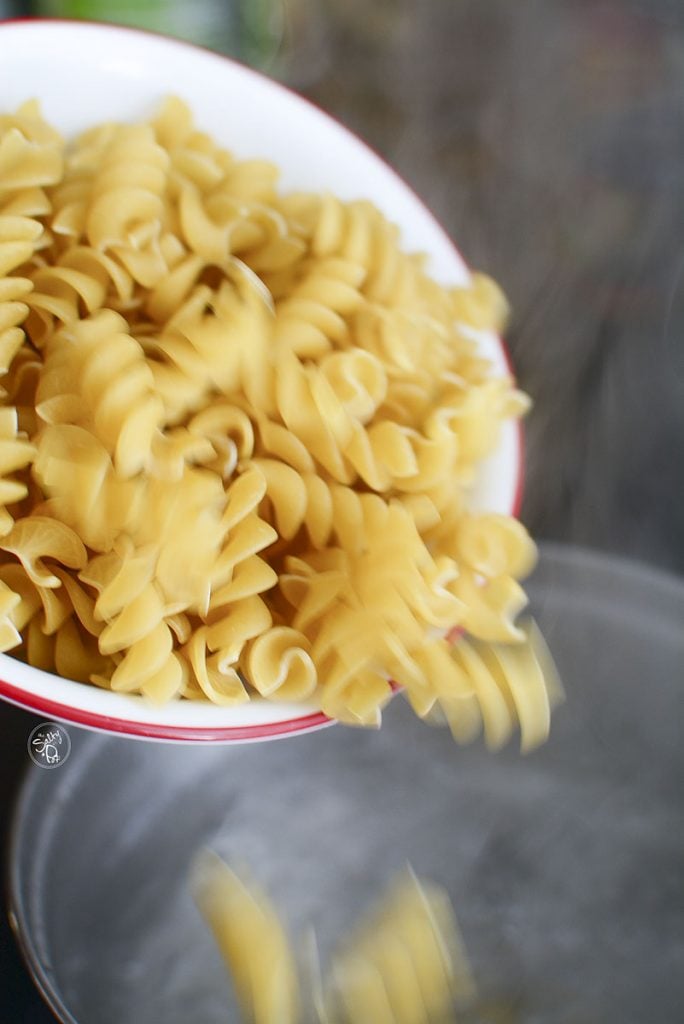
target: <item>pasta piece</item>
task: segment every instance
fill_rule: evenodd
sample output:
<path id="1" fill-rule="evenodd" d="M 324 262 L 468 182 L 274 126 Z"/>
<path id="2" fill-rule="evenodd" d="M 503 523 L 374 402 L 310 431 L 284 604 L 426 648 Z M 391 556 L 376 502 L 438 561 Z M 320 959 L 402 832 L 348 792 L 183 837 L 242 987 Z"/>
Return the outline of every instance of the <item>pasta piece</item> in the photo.
<path id="1" fill-rule="evenodd" d="M 14 272 L 30 261 L 36 252 L 46 244 L 47 237 L 42 224 L 36 217 L 49 211 L 49 204 L 42 188 L 56 181 L 63 170 L 59 136 L 43 122 L 36 107 L 29 104 L 20 109 L 15 116 L 0 115 L 0 374 L 6 373 L 24 340 L 22 325 L 28 313 L 26 300 L 33 286 L 24 273 L 14 276 Z"/>
<path id="2" fill-rule="evenodd" d="M 32 256 L 43 229 L 39 222 L 29 218 L 0 213 L 0 373 L 5 374 L 24 341 L 24 335 L 21 326 L 28 312 L 25 300 L 31 289 L 31 282 L 24 277 L 11 277 L 11 273 Z"/>
<path id="3" fill-rule="evenodd" d="M 0 568 L 0 576 L 22 600 L 11 613 L 12 620 L 23 634 L 30 628 L 36 627 L 46 636 L 53 637 L 60 628 L 72 614 L 73 609 L 68 592 L 61 586 L 53 588 L 40 586 L 33 581 L 21 563 L 11 561 Z M 61 574 L 61 570 L 56 567 L 56 572 Z"/>
<path id="4" fill-rule="evenodd" d="M 156 387 L 164 402 L 168 421 L 175 422 L 205 407 L 213 390 L 229 395 L 243 388 L 249 401 L 254 400 L 258 408 L 268 411 L 274 407 L 274 378 L 268 346 L 271 330 L 272 312 L 261 289 L 238 269 L 235 286 L 225 282 L 215 294 L 206 286 L 198 286 L 155 342 L 154 359 L 150 364 Z"/>
<path id="5" fill-rule="evenodd" d="M 73 529 L 94 552 L 110 551 L 117 536 L 128 530 L 139 514 L 143 488 L 139 480 L 123 481 L 116 476 L 111 457 L 100 440 L 84 427 L 61 423 L 41 428 L 36 436 L 37 451 L 33 468 L 35 479 L 47 500 L 44 508 L 50 515 Z"/>
<path id="6" fill-rule="evenodd" d="M 61 675 L 84 683 L 91 683 L 94 677 L 103 678 L 113 672 L 113 662 L 101 653 L 96 640 L 89 634 L 80 628 L 74 618 L 70 616 L 56 632 L 54 647 L 54 659 L 56 671 Z"/>
<path id="7" fill-rule="evenodd" d="M 13 528 L 13 519 L 6 507 L 19 501 L 27 495 L 27 488 L 24 483 L 12 478 L 13 474 L 29 465 L 33 459 L 35 452 L 35 446 L 19 435 L 16 408 L 9 406 L 0 409 L 0 536 L 6 535 Z"/>
<path id="8" fill-rule="evenodd" d="M 498 332 L 502 330 L 508 317 L 509 309 L 506 299 L 498 285 L 489 277 L 483 274 L 474 273 L 468 287 L 455 288 L 452 293 L 455 311 L 458 318 L 476 330 L 494 330 Z"/>
<path id="9" fill-rule="evenodd" d="M 415 657 L 423 672 L 423 696 L 407 687 L 407 694 L 420 716 L 438 713 L 437 722 L 443 715 L 458 742 L 471 742 L 483 727 L 487 746 L 496 750 L 506 743 L 515 727 L 519 725 L 521 750 L 526 753 L 548 739 L 551 709 L 562 699 L 563 691 L 550 654 L 536 626 L 530 622 L 524 632 L 524 642 L 517 644 L 485 644 L 462 637 L 452 649 L 445 641 L 433 642 Z"/>
<path id="10" fill-rule="evenodd" d="M 59 344 L 59 335 L 47 351 L 44 368 L 37 394 L 38 412 L 46 422 L 59 422 L 92 427 L 95 434 L 113 458 L 118 473 L 125 478 L 134 476 L 145 466 L 155 434 L 163 420 L 163 405 L 153 388 L 153 378 L 139 344 L 129 334 L 124 319 L 108 310 L 74 325 L 65 344 Z M 72 390 L 64 395 L 65 384 Z"/>
<path id="11" fill-rule="evenodd" d="M 49 517 L 43 516 L 29 516 L 15 523 L 10 531 L 0 539 L 0 549 L 14 554 L 21 562 L 30 579 L 40 588 L 55 588 L 60 586 L 60 580 L 42 560 L 48 557 L 72 568 L 83 568 L 87 559 L 86 550 L 80 538 L 67 526 Z"/>
<path id="12" fill-rule="evenodd" d="M 15 624 L 13 614 L 21 602 L 21 597 L 1 580 L 0 585 L 0 651 L 6 651 L 18 645 L 21 641 L 21 635 Z"/>
<path id="13" fill-rule="evenodd" d="M 56 670 L 55 655 L 55 639 L 54 634 L 45 632 L 41 627 L 38 619 L 34 618 L 29 623 L 26 632 L 26 659 L 31 666 L 47 672 L 52 672 Z"/>
<path id="14" fill-rule="evenodd" d="M 431 1021 L 453 1020 L 453 1006 L 472 1002 L 474 986 L 462 939 L 446 893 L 436 886 L 420 882 L 410 870 L 404 878 L 398 878 L 375 911 L 367 915 L 357 930 L 334 955 L 328 980 L 322 993 L 326 1016 L 336 1021 L 353 1023 L 359 1020 L 371 1019 L 389 1024 L 427 1024 Z"/>
<path id="15" fill-rule="evenodd" d="M 274 700 L 298 701 L 311 697 L 318 682 L 316 669 L 309 652 L 309 644 L 305 636 L 290 628 L 279 626 L 259 635 L 251 644 L 246 659 L 247 678 L 260 694 Z"/>
<path id="16" fill-rule="evenodd" d="M 36 434 L 38 427 L 38 419 L 35 409 L 35 396 L 42 366 L 42 361 L 34 349 L 25 341 L 14 357 L 7 374 L 3 380 L 4 396 L 4 408 L 12 408 L 16 409 L 17 434 L 28 437 Z"/>
<path id="17" fill-rule="evenodd" d="M 276 309 L 275 342 L 299 356 L 318 357 L 328 352 L 334 343 L 343 344 L 348 336 L 347 318 L 361 306 L 363 301 L 359 288 L 365 277 L 364 268 L 350 261 L 332 260 L 314 262 L 289 296 L 278 304 Z"/>
<path id="18" fill-rule="evenodd" d="M 254 430 L 252 422 L 244 411 L 228 402 L 217 402 L 194 416 L 190 422 L 188 428 L 191 435 L 198 436 L 210 442 L 216 457 L 215 461 L 206 464 L 222 476 L 223 480 L 228 480 L 252 454 L 254 447 Z"/>
<path id="19" fill-rule="evenodd" d="M 134 280 L 145 287 L 151 287 L 163 276 L 166 267 L 159 251 L 158 242 L 161 233 L 169 155 L 155 141 L 152 127 L 145 125 L 107 125 L 92 133 L 84 135 L 66 163 L 65 183 L 54 195 L 55 207 L 53 230 L 78 242 L 86 242 L 95 250 L 112 254 Z"/>
<path id="20" fill-rule="evenodd" d="M 220 858 L 206 850 L 195 862 L 191 882 L 194 898 L 213 933 L 219 949 L 232 975 L 238 999 L 246 1019 L 256 1024 L 293 1024 L 297 1021 L 299 997 L 296 967 L 287 937 L 274 912 L 264 897 L 253 887 L 247 888 Z"/>
<path id="21" fill-rule="evenodd" d="M 182 650 L 182 654 L 192 670 L 192 678 L 195 684 L 195 691 L 217 704 L 225 706 L 232 706 L 248 701 L 249 697 L 241 676 L 235 666 L 238 656 L 233 649 L 226 653 L 210 653 L 207 647 L 207 628 L 203 627 L 194 632 Z"/>
<path id="22" fill-rule="evenodd" d="M 523 589 L 512 576 L 502 575 L 485 582 L 471 571 L 464 569 L 453 587 L 454 592 L 465 609 L 462 620 L 463 627 L 477 639 L 493 642 L 515 642 L 524 640 L 524 633 L 516 623 L 517 616 L 527 604 L 527 598 Z"/>
<path id="23" fill-rule="evenodd" d="M 82 314 L 91 315 L 103 308 L 105 304 L 125 304 L 131 300 L 134 281 L 127 272 L 109 256 L 85 246 L 74 246 L 61 254 L 54 265 L 40 265 L 29 274 L 33 290 L 27 300 L 30 313 L 27 323 L 32 341 L 41 348 L 54 331 L 57 322 L 67 325 L 79 320 Z"/>
<path id="24" fill-rule="evenodd" d="M 319 259 L 340 258 L 353 261 L 368 269 L 368 275 L 364 285 L 364 293 L 371 302 L 378 301 L 391 303 L 401 298 L 408 303 L 413 297 L 412 283 L 415 276 L 415 263 L 399 250 L 397 229 L 387 221 L 372 204 L 362 201 L 346 204 L 330 194 L 321 197 L 299 195 L 286 198 L 283 204 L 285 210 L 291 211 L 300 229 L 310 241 L 312 253 Z"/>

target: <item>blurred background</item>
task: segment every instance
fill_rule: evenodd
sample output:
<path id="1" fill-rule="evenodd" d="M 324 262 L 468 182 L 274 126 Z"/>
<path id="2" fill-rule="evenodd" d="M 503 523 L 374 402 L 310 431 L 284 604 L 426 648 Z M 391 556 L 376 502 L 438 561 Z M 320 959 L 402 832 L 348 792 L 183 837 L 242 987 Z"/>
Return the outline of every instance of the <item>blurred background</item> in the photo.
<path id="1" fill-rule="evenodd" d="M 676 0 L 309 0 L 63 0 L 36 0 L 31 4 L 0 1 L 0 17 L 40 15 L 100 19 L 141 25 L 217 48 L 259 68 L 301 92 L 350 127 L 393 164 L 436 214 L 471 265 L 489 272 L 503 285 L 512 306 L 507 338 L 521 385 L 536 403 L 526 426 L 527 479 L 522 517 L 535 536 L 606 549 L 680 573 L 684 570 L 684 5 Z M 24 760 L 25 740 L 34 721 L 22 712 L 0 707 L 0 734 L 18 738 L 2 742 L 0 782 L 0 830 L 7 816 L 7 803 Z M 13 1022 L 50 1020 L 22 976 L 7 933 L 0 931 L 0 982 L 17 1002 Z"/>

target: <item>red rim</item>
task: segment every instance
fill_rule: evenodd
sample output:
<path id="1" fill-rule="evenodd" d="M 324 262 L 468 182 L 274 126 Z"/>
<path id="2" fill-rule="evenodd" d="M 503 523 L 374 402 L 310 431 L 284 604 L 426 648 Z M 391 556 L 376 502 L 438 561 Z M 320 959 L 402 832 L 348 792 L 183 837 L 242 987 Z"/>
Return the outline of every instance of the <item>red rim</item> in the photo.
<path id="1" fill-rule="evenodd" d="M 210 741 L 239 741 L 265 739 L 309 731 L 335 723 L 321 712 L 279 722 L 237 727 L 198 727 L 166 726 L 106 716 L 72 707 L 34 695 L 27 695 L 24 690 L 0 679 L 0 697 L 29 711 L 39 713 L 56 720 L 101 731 L 149 739 L 170 739 L 195 742 Z"/>
<path id="2" fill-rule="evenodd" d="M 28 711 L 90 729 L 144 739 L 171 740 L 187 742 L 222 742 L 260 740 L 308 732 L 334 723 L 320 711 L 280 722 L 238 727 L 197 727 L 167 726 L 112 717 L 76 708 L 32 694 L 0 678 L 0 697 Z M 80 19 L 40 18 L 16 18 L 3 21 L 1 27 L 47 23 L 87 25 L 102 31 L 112 29 L 160 39 L 183 48 L 190 48 L 227 62 L 289 94 L 335 124 L 345 134 L 372 154 L 384 167 L 411 195 L 466 268 L 471 270 L 456 245 L 424 202 L 394 169 L 364 140 L 360 138 L 335 117 L 292 89 L 239 61 L 193 43 L 146 30 L 118 24 Z M 510 514 L 517 517 L 521 507 L 524 481 L 524 437 L 522 425 L 517 422 L 517 473 Z M 503 338 L 497 337 L 508 371 L 514 375 L 509 350 Z"/>

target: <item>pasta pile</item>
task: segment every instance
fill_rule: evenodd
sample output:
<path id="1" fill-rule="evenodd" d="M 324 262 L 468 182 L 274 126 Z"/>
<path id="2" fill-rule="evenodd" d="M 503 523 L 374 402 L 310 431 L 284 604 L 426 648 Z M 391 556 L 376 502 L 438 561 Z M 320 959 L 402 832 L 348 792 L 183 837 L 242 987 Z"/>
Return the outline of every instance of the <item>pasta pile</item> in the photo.
<path id="1" fill-rule="evenodd" d="M 446 891 L 431 883 L 421 881 L 410 871 L 396 879 L 377 907 L 364 915 L 354 934 L 338 945 L 325 976 L 321 977 L 315 943 L 310 947 L 307 986 L 300 985 L 296 958 L 285 930 L 269 900 L 253 884 L 247 885 L 216 854 L 204 850 L 196 859 L 192 869 L 191 884 L 195 901 L 211 930 L 232 979 L 244 1020 L 256 1024 L 296 1024 L 302 1020 L 327 1024 L 446 1024 L 455 1020 L 453 1007 L 473 1004 L 475 990 L 462 938 Z"/>
<path id="2" fill-rule="evenodd" d="M 490 743 L 504 742 L 518 721 L 528 746 L 546 737 L 550 693 L 533 641 L 514 621 L 526 598 L 518 581 L 534 566 L 535 550 L 522 525 L 508 517 L 467 511 L 478 463 L 496 446 L 501 422 L 524 413 L 528 401 L 478 354 L 477 331 L 499 327 L 506 307 L 495 284 L 480 275 L 460 288 L 442 288 L 428 277 L 422 257 L 401 252 L 398 231 L 369 201 L 343 202 L 331 195 L 280 194 L 275 166 L 260 160 L 238 160 L 196 129 L 185 105 L 170 98 L 150 123 L 97 125 L 67 147 L 32 102 L 0 118 L 0 371 L 4 376 L 0 415 L 0 649 L 73 679 L 163 702 L 179 696 L 233 706 L 256 694 L 273 701 L 316 700 L 327 715 L 352 724 L 375 725 L 397 679 L 420 716 L 446 716 L 457 738 L 467 738 L 483 725 Z M 456 627 L 468 636 L 453 651 L 446 637 Z"/>

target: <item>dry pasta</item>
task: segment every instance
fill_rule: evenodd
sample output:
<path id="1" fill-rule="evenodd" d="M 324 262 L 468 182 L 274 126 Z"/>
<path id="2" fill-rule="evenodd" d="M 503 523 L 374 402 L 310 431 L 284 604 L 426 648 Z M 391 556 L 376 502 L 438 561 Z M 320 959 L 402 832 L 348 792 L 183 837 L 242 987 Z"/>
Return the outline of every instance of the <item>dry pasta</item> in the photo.
<path id="1" fill-rule="evenodd" d="M 297 958 L 283 926 L 266 896 L 252 883 L 248 885 L 213 852 L 204 850 L 193 862 L 190 885 L 197 905 L 210 929 L 230 974 L 244 1019 L 252 1024 L 294 1024 L 303 1020 L 325 1024 L 445 1024 L 456 1019 L 454 1009 L 473 1004 L 475 989 L 463 941 L 446 892 L 435 884 L 419 880 L 410 869 L 394 881 L 377 906 L 365 914 L 352 934 L 339 943 L 323 976 L 320 970 L 315 939 L 307 945 L 305 984 L 300 986 Z"/>
<path id="2" fill-rule="evenodd" d="M 493 282 L 478 274 L 458 289 L 441 287 L 428 276 L 423 257 L 401 250 L 399 232 L 369 201 L 278 191 L 277 169 L 265 161 L 237 159 L 196 128 L 183 102 L 171 98 L 148 124 L 99 124 L 66 146 L 32 102 L 0 119 L 0 554 L 0 646 L 42 668 L 85 682 L 161 702 L 177 697 L 232 705 L 252 699 L 315 700 L 328 715 L 356 725 L 376 724 L 397 680 L 420 716 L 445 718 L 459 740 L 481 728 L 495 747 L 519 724 L 524 747 L 544 740 L 552 695 L 540 644 L 515 621 L 526 600 L 519 582 L 534 565 L 534 546 L 521 525 L 506 516 L 472 514 L 467 507 L 478 464 L 497 444 L 501 422 L 524 413 L 527 403 L 509 376 L 497 374 L 478 351 L 477 332 L 499 328 L 506 305 Z M 463 634 L 453 648 L 444 638 Z"/>
<path id="3" fill-rule="evenodd" d="M 238 999 L 246 1021 L 256 1024 L 295 1024 L 299 1018 L 299 995 L 296 963 L 286 934 L 275 912 L 266 899 L 254 886 L 247 887 L 218 856 L 205 850 L 195 861 L 191 879 L 194 898 L 213 934 L 219 949 L 232 976 Z"/>
<path id="4" fill-rule="evenodd" d="M 428 1024 L 455 1020 L 454 1008 L 471 1002 L 475 991 L 462 939 L 446 892 L 436 885 L 420 880 L 409 869 L 405 876 L 396 878 L 378 906 L 366 915 L 353 934 L 341 944 L 333 957 L 327 977 L 321 986 L 322 1020 L 342 1024 L 355 1024 L 369 1019 L 380 1024 Z"/>

